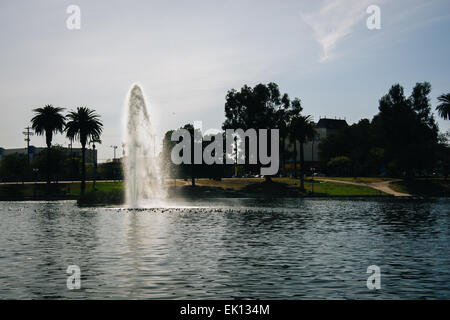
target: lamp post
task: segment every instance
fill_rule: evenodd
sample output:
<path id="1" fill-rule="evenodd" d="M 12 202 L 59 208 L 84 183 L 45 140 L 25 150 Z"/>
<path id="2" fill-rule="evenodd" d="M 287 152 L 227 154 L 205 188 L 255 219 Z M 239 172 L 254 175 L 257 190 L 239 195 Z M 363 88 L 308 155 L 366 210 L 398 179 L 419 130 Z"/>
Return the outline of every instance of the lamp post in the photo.
<path id="1" fill-rule="evenodd" d="M 31 142 L 30 136 L 33 136 L 34 134 L 35 133 L 31 132 L 31 126 L 30 128 L 29 126 L 24 129 L 27 131 L 22 132 L 25 137 L 24 141 L 28 142 L 27 143 L 27 155 L 28 167 L 30 164 L 30 140 Z"/>
<path id="2" fill-rule="evenodd" d="M 71 160 L 70 165 L 70 175 L 71 181 L 73 184 L 74 176 L 74 165 L 73 148 L 73 144 L 72 139 L 68 145 L 68 147 L 70 151 L 70 156 Z"/>
<path id="3" fill-rule="evenodd" d="M 116 151 L 118 147 L 119 146 L 112 145 L 109 147 L 113 148 L 114 152 L 114 155 L 113 162 L 116 158 Z"/>
<path id="4" fill-rule="evenodd" d="M 24 142 L 25 140 L 27 144 L 27 167 L 26 178 L 30 180 L 33 178 L 31 177 L 30 176 L 30 141 L 32 140 L 29 138 L 35 134 L 30 130 L 33 129 L 29 126 L 28 126 L 24 129 L 27 130 L 21 133 L 25 136 Z"/>
<path id="5" fill-rule="evenodd" d="M 94 165 L 93 182 L 93 190 L 95 190 L 97 171 L 97 160 L 95 156 L 96 148 L 95 143 L 97 143 L 101 144 L 101 139 L 100 141 L 99 137 L 95 137 L 89 142 L 92 143 L 92 154 L 91 159 Z"/>

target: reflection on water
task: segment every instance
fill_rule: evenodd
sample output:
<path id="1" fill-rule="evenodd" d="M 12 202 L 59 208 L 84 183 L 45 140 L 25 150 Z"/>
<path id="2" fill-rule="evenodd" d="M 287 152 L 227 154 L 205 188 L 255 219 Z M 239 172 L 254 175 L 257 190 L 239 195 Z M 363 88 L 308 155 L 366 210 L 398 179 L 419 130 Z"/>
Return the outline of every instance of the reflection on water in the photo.
<path id="1" fill-rule="evenodd" d="M 197 299 L 260 298 L 289 299 L 312 298 L 450 298 L 449 201 L 445 199 L 424 201 L 360 201 L 320 199 L 286 199 L 272 200 L 250 199 L 223 199 L 178 203 L 166 208 L 139 210 L 128 210 L 120 208 L 78 208 L 74 202 L 54 202 L 0 203 L 1 220 L 0 229 L 0 298 L 190 298 Z M 381 290 L 371 292 L 366 286 L 368 265 L 378 265 L 382 271 Z M 66 286 L 68 265 L 78 265 L 81 269 L 81 289 L 70 291 Z"/>

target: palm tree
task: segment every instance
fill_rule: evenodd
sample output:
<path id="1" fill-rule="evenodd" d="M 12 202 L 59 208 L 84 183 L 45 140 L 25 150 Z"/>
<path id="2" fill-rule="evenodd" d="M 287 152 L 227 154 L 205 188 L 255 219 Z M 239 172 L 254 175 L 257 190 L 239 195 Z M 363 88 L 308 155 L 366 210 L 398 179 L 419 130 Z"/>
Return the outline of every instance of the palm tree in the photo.
<path id="1" fill-rule="evenodd" d="M 51 169 L 51 165 L 50 156 L 52 139 L 54 134 L 58 133 L 62 133 L 65 123 L 65 117 L 61 113 L 64 109 L 62 108 L 54 107 L 51 105 L 46 105 L 42 108 L 37 108 L 33 110 L 36 114 L 31 120 L 33 130 L 35 131 L 37 135 L 45 135 L 47 148 L 47 184 L 50 184 L 51 175 L 50 173 Z"/>
<path id="2" fill-rule="evenodd" d="M 80 141 L 82 148 L 82 175 L 81 190 L 82 194 L 85 190 L 86 180 L 86 145 L 88 142 L 88 140 L 94 141 L 95 140 L 99 140 L 102 130 L 103 125 L 99 119 L 101 117 L 94 112 L 96 111 L 85 107 L 79 107 L 76 111 L 72 111 L 67 115 L 68 121 L 65 128 L 67 137 L 72 141 L 76 139 Z"/>
<path id="3" fill-rule="evenodd" d="M 288 128 L 287 128 L 289 136 L 289 140 L 293 142 L 294 151 L 293 149 L 294 160 L 294 176 L 296 179 L 297 175 L 297 135 L 298 137 L 297 128 L 297 119 L 301 114 L 303 108 L 301 105 L 301 101 L 299 98 L 296 98 L 292 101 L 291 105 L 291 109 L 287 112 L 288 120 L 287 119 L 288 124 Z"/>
<path id="4" fill-rule="evenodd" d="M 446 120 L 449 119 L 450 119 L 450 93 L 446 93 L 448 94 L 443 94 L 437 98 L 442 103 L 436 107 L 436 111 L 437 110 L 439 115 Z"/>
<path id="5" fill-rule="evenodd" d="M 309 140 L 313 140 L 315 133 L 314 124 L 311 119 L 311 115 L 298 115 L 292 119 L 291 125 L 293 126 L 292 130 L 293 136 L 294 146 L 296 145 L 296 141 L 299 141 L 300 145 L 300 191 L 305 191 L 304 184 L 304 144 Z M 296 150 L 296 146 L 294 149 Z"/>

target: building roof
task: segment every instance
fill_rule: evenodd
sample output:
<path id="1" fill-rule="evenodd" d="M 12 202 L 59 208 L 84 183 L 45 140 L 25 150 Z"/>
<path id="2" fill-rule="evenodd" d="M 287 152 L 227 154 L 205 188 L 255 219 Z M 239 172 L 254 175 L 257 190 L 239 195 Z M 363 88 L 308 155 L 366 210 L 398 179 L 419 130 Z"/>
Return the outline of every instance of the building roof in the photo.
<path id="1" fill-rule="evenodd" d="M 345 120 L 341 119 L 333 119 L 323 118 L 319 120 L 316 126 L 316 127 L 320 128 L 333 129 L 340 129 L 349 125 L 347 123 Z"/>

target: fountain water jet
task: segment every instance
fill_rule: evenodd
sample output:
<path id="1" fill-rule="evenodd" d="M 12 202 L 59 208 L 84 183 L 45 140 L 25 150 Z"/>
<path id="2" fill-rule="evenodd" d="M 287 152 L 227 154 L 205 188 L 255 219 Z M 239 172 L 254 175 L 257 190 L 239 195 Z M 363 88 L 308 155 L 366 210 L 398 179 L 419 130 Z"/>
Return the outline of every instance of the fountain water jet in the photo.
<path id="1" fill-rule="evenodd" d="M 124 134 L 124 144 L 125 157 L 124 157 L 126 201 L 128 207 L 133 208 L 139 208 L 145 206 L 156 206 L 165 196 L 165 190 L 163 186 L 159 162 L 155 153 L 155 136 L 152 130 L 151 121 L 149 117 L 142 90 L 138 85 L 134 85 L 130 91 L 126 113 L 126 118 Z"/>

